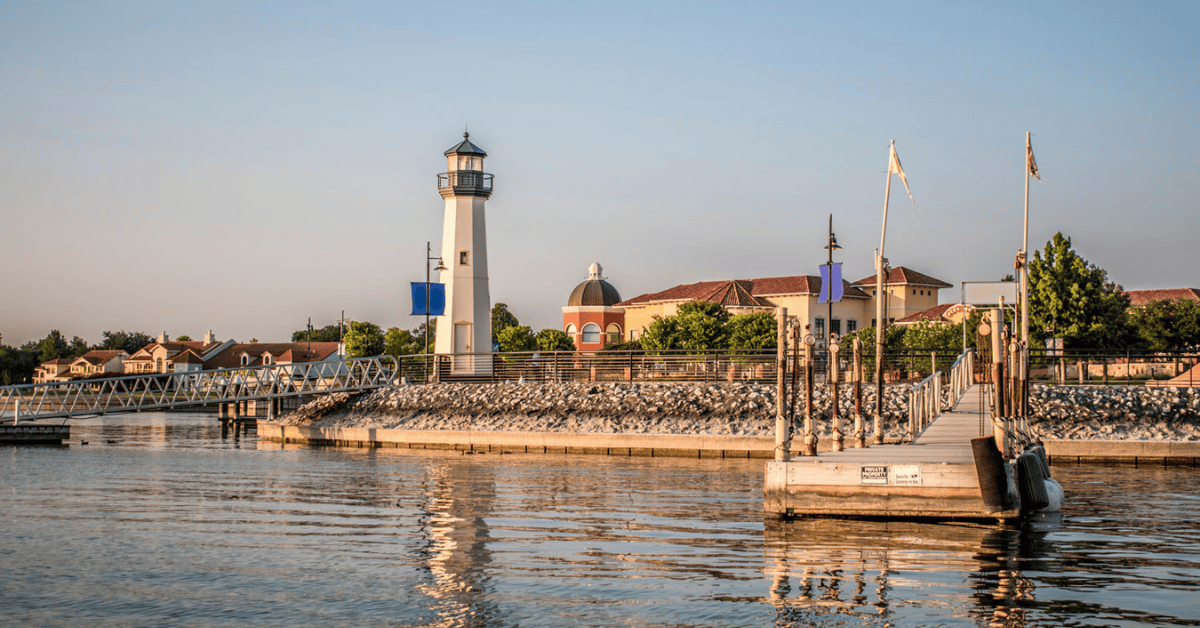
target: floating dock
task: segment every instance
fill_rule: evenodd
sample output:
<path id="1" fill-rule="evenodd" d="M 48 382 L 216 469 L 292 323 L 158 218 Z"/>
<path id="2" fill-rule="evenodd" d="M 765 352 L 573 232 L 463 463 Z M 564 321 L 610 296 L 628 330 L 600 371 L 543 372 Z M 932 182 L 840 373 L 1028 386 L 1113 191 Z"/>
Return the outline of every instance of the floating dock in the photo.
<path id="1" fill-rule="evenodd" d="M 976 385 L 969 388 L 955 406 L 932 422 L 912 443 L 873 446 L 767 463 L 764 491 L 765 512 L 786 516 L 851 517 L 860 518 L 922 518 L 978 520 L 1008 520 L 1020 518 L 1020 510 L 993 511 L 984 504 L 970 440 L 992 433 L 989 411 L 984 403 L 982 386 Z"/>
<path id="2" fill-rule="evenodd" d="M 60 444 L 70 438 L 70 425 L 62 425 L 20 424 L 14 425 L 0 425 L 0 444 Z"/>

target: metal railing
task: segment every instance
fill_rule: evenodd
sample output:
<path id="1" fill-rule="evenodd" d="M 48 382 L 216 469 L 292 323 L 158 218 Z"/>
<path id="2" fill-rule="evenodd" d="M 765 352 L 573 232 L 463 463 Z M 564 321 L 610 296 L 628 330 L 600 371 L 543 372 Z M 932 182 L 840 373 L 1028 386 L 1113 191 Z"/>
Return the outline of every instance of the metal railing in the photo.
<path id="1" fill-rule="evenodd" d="M 438 175 L 438 189 L 453 188 L 468 188 L 487 191 L 491 192 L 493 185 L 494 175 L 490 173 L 466 170 L 442 173 Z"/>
<path id="2" fill-rule="evenodd" d="M 941 384 L 942 374 L 940 370 L 932 374 L 911 388 L 909 394 L 909 438 L 914 441 L 942 412 L 941 399 Z"/>
<path id="3" fill-rule="evenodd" d="M 78 417 L 223 403 L 298 397 L 339 392 L 359 392 L 390 385 L 398 379 L 399 364 L 391 355 L 336 361 L 220 369 L 216 370 L 138 375 L 27 385 L 0 387 L 0 415 L 22 420 Z"/>
<path id="4" fill-rule="evenodd" d="M 956 359 L 950 370 L 950 385 L 947 409 L 954 406 L 966 391 L 974 382 L 974 361 L 975 353 L 973 349 L 969 349 Z"/>
<path id="5" fill-rule="evenodd" d="M 1029 356 L 1031 381 L 1042 383 L 1064 385 L 1166 385 L 1169 380 L 1176 380 L 1174 384 L 1191 387 L 1200 387 L 1200 369 L 1193 368 L 1200 363 L 1200 353 L 1156 353 L 1108 352 L 1080 350 L 1067 350 L 1060 355 L 1050 354 L 1044 351 L 1031 351 Z"/>

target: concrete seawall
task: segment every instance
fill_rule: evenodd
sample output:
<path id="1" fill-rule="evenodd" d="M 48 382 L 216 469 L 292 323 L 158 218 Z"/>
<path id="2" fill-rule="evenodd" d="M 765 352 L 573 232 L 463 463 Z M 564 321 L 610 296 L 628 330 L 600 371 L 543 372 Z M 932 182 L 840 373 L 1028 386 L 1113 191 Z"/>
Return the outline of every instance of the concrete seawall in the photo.
<path id="1" fill-rule="evenodd" d="M 291 426 L 259 421 L 258 438 L 271 442 L 326 446 L 455 450 L 479 452 L 587 454 L 598 455 L 708 458 L 747 458 L 770 459 L 774 457 L 774 440 L 768 437 L 704 435 L 568 433 L 558 432 L 507 432 Z M 1103 465 L 1200 467 L 1200 441 L 1077 441 L 1047 440 L 1045 444 L 1052 466 Z M 820 451 L 827 451 L 830 444 L 827 440 L 820 442 Z M 794 448 L 793 455 L 798 456 L 800 451 Z"/>

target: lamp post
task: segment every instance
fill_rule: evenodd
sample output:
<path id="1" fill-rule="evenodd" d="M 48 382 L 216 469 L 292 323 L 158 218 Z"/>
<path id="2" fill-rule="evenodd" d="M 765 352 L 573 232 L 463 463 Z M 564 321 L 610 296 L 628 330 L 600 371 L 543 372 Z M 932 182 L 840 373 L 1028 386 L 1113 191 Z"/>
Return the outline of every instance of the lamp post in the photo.
<path id="1" fill-rule="evenodd" d="M 828 245 L 825 247 L 828 251 L 827 261 L 828 271 L 828 276 L 832 285 L 834 275 L 833 270 L 832 254 L 834 250 L 839 250 L 843 248 L 838 245 L 835 234 L 832 230 L 832 213 L 829 218 Z M 832 341 L 833 328 L 832 321 L 832 312 L 834 288 L 831 284 L 827 293 L 831 296 L 828 301 L 828 326 L 827 337 Z"/>
<path id="2" fill-rule="evenodd" d="M 429 343 L 430 311 L 430 280 L 431 278 L 430 261 L 436 259 L 438 263 L 434 270 L 440 272 L 448 270 L 444 265 L 441 256 L 433 257 L 431 254 L 431 243 L 427 240 L 426 274 L 425 291 L 425 319 L 424 342 L 423 353 L 428 353 Z M 425 358 L 425 381 L 428 382 L 428 358 Z"/>

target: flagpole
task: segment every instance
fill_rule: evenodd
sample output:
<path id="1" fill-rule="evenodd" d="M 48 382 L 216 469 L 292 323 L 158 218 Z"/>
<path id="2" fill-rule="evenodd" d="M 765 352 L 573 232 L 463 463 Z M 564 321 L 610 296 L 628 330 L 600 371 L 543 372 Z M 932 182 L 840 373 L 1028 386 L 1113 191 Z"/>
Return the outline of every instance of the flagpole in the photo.
<path id="1" fill-rule="evenodd" d="M 1030 150 L 1030 131 L 1026 133 L 1027 144 L 1027 154 L 1025 171 L 1024 208 L 1024 223 L 1022 252 L 1024 258 L 1021 267 L 1022 295 L 1022 340 L 1027 350 L 1029 346 L 1029 329 L 1028 320 L 1029 312 L 1028 289 L 1028 264 L 1029 260 L 1028 249 L 1028 244 L 1030 167 L 1028 155 Z"/>
<path id="2" fill-rule="evenodd" d="M 884 409 L 884 377 L 885 355 L 884 342 L 886 321 L 883 305 L 884 297 L 883 293 L 884 249 L 888 208 L 890 196 L 891 166 L 892 155 L 894 155 L 894 140 L 892 140 L 889 156 L 889 163 L 885 188 L 885 200 L 880 245 L 876 254 L 876 319 L 876 407 L 874 444 L 883 444 L 882 421 Z"/>

